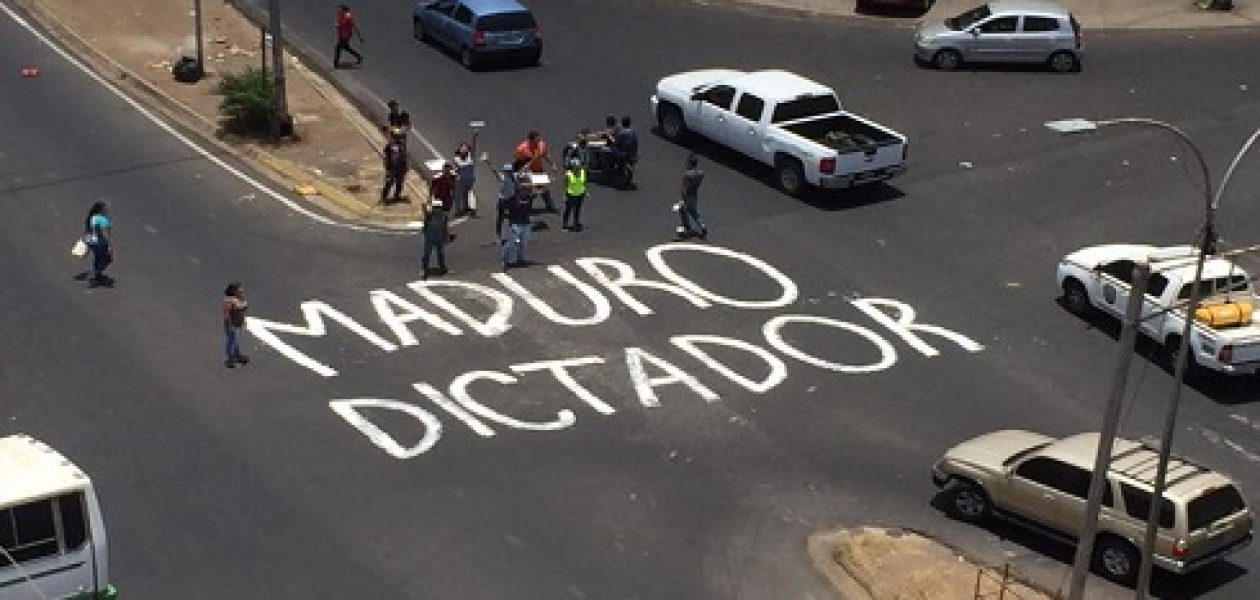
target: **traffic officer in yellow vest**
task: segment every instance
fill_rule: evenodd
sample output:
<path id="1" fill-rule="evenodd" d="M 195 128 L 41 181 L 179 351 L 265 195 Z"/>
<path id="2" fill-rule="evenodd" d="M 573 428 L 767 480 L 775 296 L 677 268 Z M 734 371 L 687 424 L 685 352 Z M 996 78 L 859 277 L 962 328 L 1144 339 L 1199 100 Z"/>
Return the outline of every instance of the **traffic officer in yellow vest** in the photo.
<path id="1" fill-rule="evenodd" d="M 581 216 L 582 205 L 587 193 L 587 170 L 580 160 L 574 157 L 567 162 L 565 175 L 566 187 L 566 200 L 562 218 L 563 228 L 575 232 L 582 231 Z M 573 219 L 570 227 L 570 215 Z"/>

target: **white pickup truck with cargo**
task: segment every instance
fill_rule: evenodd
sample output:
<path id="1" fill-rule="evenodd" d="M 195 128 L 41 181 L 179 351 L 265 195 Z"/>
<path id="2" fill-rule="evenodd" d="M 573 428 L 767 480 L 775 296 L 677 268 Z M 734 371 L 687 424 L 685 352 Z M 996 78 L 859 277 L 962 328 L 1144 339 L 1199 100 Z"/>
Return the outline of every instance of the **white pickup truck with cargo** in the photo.
<path id="1" fill-rule="evenodd" d="M 1085 248 L 1067 255 L 1058 265 L 1057 276 L 1066 308 L 1079 315 L 1086 315 L 1095 309 L 1122 319 L 1132 286 L 1132 272 L 1135 261 L 1147 261 L 1152 269 L 1142 308 L 1140 332 L 1162 346 L 1170 359 L 1175 356 L 1185 324 L 1186 308 L 1192 292 L 1197 250 L 1188 246 L 1161 248 L 1145 245 L 1113 244 Z M 1196 374 L 1205 369 L 1228 375 L 1250 375 L 1260 371 L 1260 325 L 1252 309 L 1257 303 L 1249 275 L 1233 261 L 1218 257 L 1207 257 L 1201 280 L 1204 300 L 1195 312 L 1189 345 L 1188 374 Z"/>
<path id="2" fill-rule="evenodd" d="M 0 438 L 0 600 L 118 600 L 118 591 L 109 581 L 107 541 L 102 513 L 91 481 L 86 474 L 56 450 L 28 435 L 17 434 Z"/>
<path id="3" fill-rule="evenodd" d="M 795 74 L 778 70 L 747 72 L 723 69 L 704 69 L 675 74 L 661 79 L 651 100 L 661 136 L 678 142 L 692 132 L 774 168 L 778 185 L 790 195 L 798 196 L 810 185 L 827 189 L 844 188 L 887 180 L 904 172 L 907 153 L 907 138 L 900 133 L 842 109 L 838 97 L 831 88 Z"/>

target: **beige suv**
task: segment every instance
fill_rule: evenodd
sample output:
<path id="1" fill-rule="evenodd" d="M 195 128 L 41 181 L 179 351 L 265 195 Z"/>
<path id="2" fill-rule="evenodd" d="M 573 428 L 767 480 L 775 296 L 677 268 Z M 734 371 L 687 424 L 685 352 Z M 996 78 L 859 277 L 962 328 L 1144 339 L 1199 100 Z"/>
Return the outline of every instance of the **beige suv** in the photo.
<path id="1" fill-rule="evenodd" d="M 1029 431 L 1005 430 L 979 436 L 949 449 L 933 468 L 933 482 L 945 491 L 948 513 L 961 520 L 974 523 L 996 515 L 1073 544 L 1081 529 L 1099 434 L 1082 433 L 1059 440 Z M 1169 463 L 1154 564 L 1173 573 L 1187 573 L 1247 546 L 1251 542 L 1253 515 L 1236 486 L 1227 476 L 1175 457 Z M 1116 439 L 1095 541 L 1094 568 L 1110 580 L 1131 585 L 1136 576 L 1159 453 L 1146 446 L 1128 440 Z"/>

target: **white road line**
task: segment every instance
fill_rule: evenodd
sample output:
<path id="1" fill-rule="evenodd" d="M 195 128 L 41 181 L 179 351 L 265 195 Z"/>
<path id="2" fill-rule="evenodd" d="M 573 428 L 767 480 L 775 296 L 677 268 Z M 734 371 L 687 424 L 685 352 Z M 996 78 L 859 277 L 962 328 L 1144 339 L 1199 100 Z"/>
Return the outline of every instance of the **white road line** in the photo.
<path id="1" fill-rule="evenodd" d="M 292 210 L 320 224 L 344 228 L 356 231 L 394 235 L 410 235 L 414 232 L 351 224 L 339 222 L 314 212 L 302 206 L 229 164 L 171 126 L 127 95 L 119 88 L 98 74 L 50 40 L 4 2 L 0 2 L 0 8 L 15 22 L 69 63 L 74 66 L 122 100 L 157 126 L 207 160 Z"/>

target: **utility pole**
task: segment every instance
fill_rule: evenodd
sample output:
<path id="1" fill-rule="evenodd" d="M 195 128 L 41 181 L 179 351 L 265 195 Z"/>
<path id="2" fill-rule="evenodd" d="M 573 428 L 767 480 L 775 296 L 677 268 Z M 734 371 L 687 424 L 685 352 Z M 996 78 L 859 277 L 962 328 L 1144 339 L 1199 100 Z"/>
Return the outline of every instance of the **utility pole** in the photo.
<path id="1" fill-rule="evenodd" d="M 1091 561 L 1101 505 L 1107 482 L 1106 476 L 1110 468 L 1115 436 L 1118 429 L 1122 405 L 1144 300 L 1151 271 L 1149 263 L 1142 261 L 1135 264 L 1118 346 L 1116 352 L 1116 362 L 1099 438 L 1089 489 L 1086 512 L 1077 544 L 1068 594 L 1069 600 L 1082 600 L 1088 567 Z"/>
<path id="2" fill-rule="evenodd" d="M 280 6 L 280 0 L 270 0 L 269 13 L 269 27 L 272 38 L 272 66 L 274 87 L 273 94 L 272 137 L 278 141 L 291 127 L 287 110 L 286 89 L 283 58 L 283 41 Z"/>
<path id="3" fill-rule="evenodd" d="M 194 8 L 196 59 L 198 78 L 204 75 L 205 71 L 204 60 L 204 47 L 202 9 L 202 0 L 194 0 Z"/>

